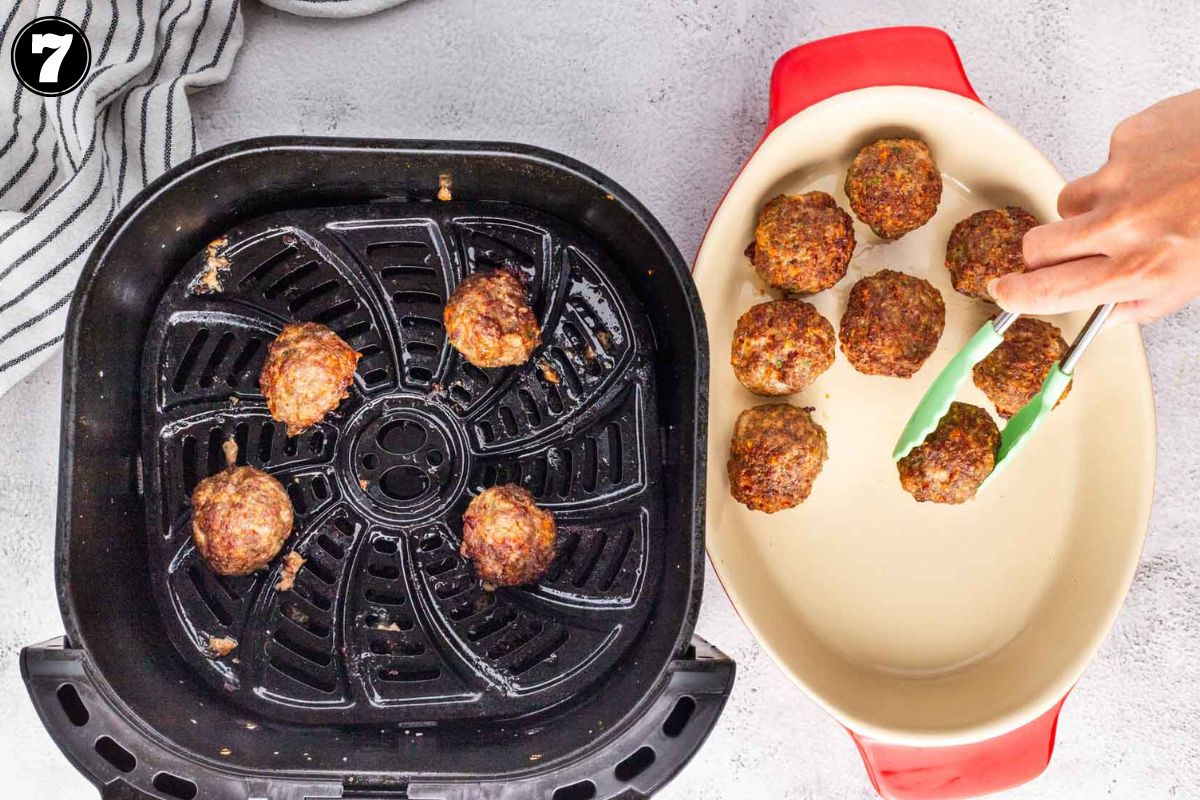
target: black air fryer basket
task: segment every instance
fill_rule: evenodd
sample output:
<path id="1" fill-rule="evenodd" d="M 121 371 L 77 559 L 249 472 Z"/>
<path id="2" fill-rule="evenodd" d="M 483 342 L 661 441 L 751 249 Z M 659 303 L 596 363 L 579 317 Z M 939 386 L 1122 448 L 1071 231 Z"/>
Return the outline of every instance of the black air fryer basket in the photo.
<path id="1" fill-rule="evenodd" d="M 733 662 L 692 635 L 702 589 L 707 347 L 699 302 L 682 258 L 651 215 L 617 185 L 581 164 L 545 151 L 510 145 L 270 138 L 235 144 L 201 155 L 155 181 L 125 209 L 96 248 L 73 299 L 66 346 L 56 579 L 67 636 L 22 652 L 22 671 L 41 718 L 67 757 L 110 798 L 548 798 L 643 798 L 665 783 L 695 752 L 715 723 L 733 683 Z M 222 468 L 221 443 L 233 437 L 240 459 L 281 479 L 297 513 L 292 548 L 307 558 L 292 590 L 278 592 L 279 565 L 243 579 L 219 577 L 206 568 L 191 543 L 189 496 L 197 481 Z M 268 415 L 256 381 L 268 344 L 285 322 L 310 320 L 330 326 L 362 354 L 351 397 L 322 423 L 292 439 Z M 559 518 L 559 550 L 547 575 L 535 586 L 486 592 L 458 549 L 465 504 L 486 486 L 519 481 Z M 446 342 L 440 313 L 452 286 L 472 271 L 493 267 L 521 273 L 543 328 L 543 345 L 524 367 L 486 371 L 469 365 Z M 231 263 L 216 294 L 193 289 L 214 239 Z M 231 656 L 211 658 L 209 637 L 237 639 Z"/>

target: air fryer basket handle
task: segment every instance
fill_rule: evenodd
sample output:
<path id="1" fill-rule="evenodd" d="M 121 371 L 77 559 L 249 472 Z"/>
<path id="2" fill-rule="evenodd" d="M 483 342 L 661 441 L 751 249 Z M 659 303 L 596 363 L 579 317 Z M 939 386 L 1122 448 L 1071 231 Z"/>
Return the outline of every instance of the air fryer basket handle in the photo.
<path id="1" fill-rule="evenodd" d="M 555 796 L 586 797 L 596 800 L 642 800 L 664 786 L 698 750 L 712 730 L 731 691 L 735 675 L 734 661 L 696 635 L 686 656 L 672 662 L 668 676 L 645 713 L 607 745 L 560 769 L 527 778 L 487 784 L 411 784 L 407 795 L 413 800 L 473 800 L 483 795 L 491 800 L 549 800 Z"/>
<path id="2" fill-rule="evenodd" d="M 23 648 L 20 658 L 21 673 L 34 706 L 46 729 L 65 756 L 81 773 L 99 787 L 102 800 L 158 800 L 169 795 L 154 789 L 155 783 L 174 780 L 185 796 L 189 787 L 195 791 L 194 797 L 229 798 L 248 797 L 244 778 L 224 774 L 177 756 L 155 739 L 147 736 L 101 693 L 92 680 L 90 659 L 83 650 L 70 647 L 63 636 L 53 640 Z M 300 800 L 304 795 L 293 795 L 294 800 Z"/>
<path id="3" fill-rule="evenodd" d="M 807 107 L 841 93 L 877 86 L 917 86 L 948 91 L 979 101 L 965 74 L 957 51 L 950 37 L 939 29 L 930 27 L 902 26 L 861 31 L 822 39 L 793 48 L 778 59 L 772 73 L 770 89 L 770 107 L 767 133 Z"/>
<path id="4" fill-rule="evenodd" d="M 388 781 L 392 791 L 373 796 L 370 781 L 348 775 L 345 781 L 295 780 L 252 778 L 215 769 L 207 764 L 181 757 L 130 721 L 91 681 L 89 657 L 60 638 L 25 648 L 21 654 L 21 671 L 36 710 L 53 739 L 75 767 L 99 787 L 104 800 L 153 800 L 170 795 L 154 788 L 164 774 L 194 791 L 197 798 L 299 800 L 351 797 L 368 800 L 395 799 L 395 779 Z M 493 782 L 437 782 L 414 776 L 401 796 L 414 800 L 469 800 L 483 795 L 496 800 L 549 800 L 560 790 L 576 786 L 581 795 L 601 800 L 647 798 L 672 778 L 704 742 L 717 720 L 731 690 L 735 674 L 734 662 L 697 636 L 687 654 L 671 663 L 666 677 L 642 715 L 602 747 L 557 769 L 552 766 L 524 777 Z M 119 746 L 103 755 L 95 744 L 103 737 Z"/>

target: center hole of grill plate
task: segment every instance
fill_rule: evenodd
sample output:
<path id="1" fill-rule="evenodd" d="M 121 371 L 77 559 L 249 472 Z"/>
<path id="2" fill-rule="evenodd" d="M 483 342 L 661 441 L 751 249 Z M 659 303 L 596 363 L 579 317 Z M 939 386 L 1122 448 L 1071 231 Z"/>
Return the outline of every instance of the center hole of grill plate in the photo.
<path id="1" fill-rule="evenodd" d="M 427 491 L 430 485 L 429 477 L 416 467 L 408 466 L 396 466 L 384 473 L 380 481 L 380 490 L 387 496 L 399 501 L 410 501 L 419 497 Z"/>
<path id="2" fill-rule="evenodd" d="M 342 455 L 350 467 L 355 482 L 350 487 L 350 496 L 357 506 L 377 520 L 408 524 L 433 520 L 461 495 L 469 468 L 467 447 L 461 421 L 425 396 L 417 397 L 392 396 L 364 406 L 349 423 L 348 450 Z"/>
<path id="3" fill-rule="evenodd" d="M 378 434 L 378 444 L 389 453 L 401 455 L 413 452 L 420 448 L 429 439 L 425 430 L 420 424 L 410 420 L 402 419 L 380 427 Z"/>

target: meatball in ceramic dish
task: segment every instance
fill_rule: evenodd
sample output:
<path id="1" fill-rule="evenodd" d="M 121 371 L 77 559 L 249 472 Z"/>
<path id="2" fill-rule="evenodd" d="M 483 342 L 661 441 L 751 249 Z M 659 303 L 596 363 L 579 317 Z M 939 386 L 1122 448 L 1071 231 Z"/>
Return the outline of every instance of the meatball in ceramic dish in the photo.
<path id="1" fill-rule="evenodd" d="M 218 574 L 230 576 L 247 575 L 266 567 L 279 553 L 292 531 L 294 517 L 293 508 L 284 487 L 273 476 L 252 467 L 236 465 L 237 447 L 231 440 L 224 445 L 227 469 L 200 481 L 192 493 L 193 518 L 192 534 L 197 550 L 210 568 Z"/>
<path id="2" fill-rule="evenodd" d="M 1000 443 L 1000 433 L 990 414 L 982 408 L 961 402 L 953 402 L 932 433 L 919 445 L 897 463 L 901 486 L 917 500 L 945 504 L 961 504 L 973 498 L 981 484 L 993 470 Z"/>
<path id="3" fill-rule="evenodd" d="M 853 160 L 846 176 L 844 188 L 855 215 L 882 239 L 896 239 L 928 222 L 936 212 L 942 193 L 942 179 L 930 149 L 924 141 L 910 138 L 891 138 L 878 140 L 862 148 Z"/>
<path id="4" fill-rule="evenodd" d="M 549 567 L 555 555 L 557 529 L 553 513 L 537 507 L 532 494 L 514 483 L 486 489 L 471 501 L 463 517 L 463 535 L 460 551 L 463 556 L 472 560 L 477 574 L 484 583 L 492 587 L 521 585 L 536 582 Z"/>
<path id="5" fill-rule="evenodd" d="M 272 418 L 286 424 L 287 436 L 295 436 L 319 422 L 348 396 L 360 355 L 328 327 L 315 323 L 307 322 L 287 324 L 271 344 L 260 375 L 260 385 Z"/>
<path id="6" fill-rule="evenodd" d="M 798 195 L 779 195 L 767 202 L 760 213 L 753 243 L 747 251 L 759 276 L 771 287 L 792 294 L 806 295 L 816 293 L 833 286 L 846 274 L 855 243 L 853 224 L 849 215 L 837 205 L 833 197 L 824 192 L 815 191 Z"/>
<path id="7" fill-rule="evenodd" d="M 1035 318 L 1020 317 L 1005 332 L 1003 342 L 985 358 L 974 366 L 972 373 L 975 385 L 987 395 L 1002 418 L 1010 418 L 1037 394 L 1052 366 L 1064 356 L 1068 347 L 1059 329 L 1052 324 Z M 1061 403 L 1070 391 L 1069 383 L 1058 402 Z"/>
<path id="8" fill-rule="evenodd" d="M 832 365 L 835 355 L 836 336 L 832 325 L 808 302 L 793 297 L 756 304 L 739 318 L 735 328 L 731 362 L 737 379 L 748 389 L 756 394 L 772 396 L 785 395 L 803 390 Z"/>
<path id="9" fill-rule="evenodd" d="M 735 423 L 727 468 L 732 497 L 752 510 L 772 513 L 797 506 L 809 497 L 814 482 L 829 455 L 825 430 L 812 418 L 811 411 L 787 403 L 760 405 L 741 411 Z"/>
<path id="10" fill-rule="evenodd" d="M 470 363 L 478 367 L 491 368 L 522 365 L 528 361 L 541 340 L 541 330 L 530 305 L 525 287 L 520 278 L 502 268 L 470 274 L 460 282 L 445 305 L 442 317 L 449 341 Z"/>
<path id="11" fill-rule="evenodd" d="M 925 280 L 892 270 L 885 269 L 861 279 L 851 288 L 847 308 L 841 320 L 839 333 L 842 350 L 856 370 L 865 374 L 909 378 L 919 369 L 936 348 L 945 325 L 945 306 L 939 291 Z"/>
<path id="12" fill-rule="evenodd" d="M 987 290 L 989 282 L 1004 275 L 1026 271 L 1022 245 L 1024 234 L 1039 224 L 1034 216 L 1020 207 L 1011 206 L 1003 209 L 994 209 L 977 212 L 956 224 L 948 240 L 945 263 L 955 290 L 967 296 L 985 300 L 992 300 Z"/>

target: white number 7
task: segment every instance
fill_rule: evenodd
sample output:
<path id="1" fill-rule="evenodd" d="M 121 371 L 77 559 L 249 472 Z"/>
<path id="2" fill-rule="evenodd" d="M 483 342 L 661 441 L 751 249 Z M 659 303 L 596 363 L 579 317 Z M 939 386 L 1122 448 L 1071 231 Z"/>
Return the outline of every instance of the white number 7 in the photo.
<path id="1" fill-rule="evenodd" d="M 43 63 L 40 70 L 39 77 L 39 83 L 57 83 L 59 79 L 59 73 L 61 65 L 74 40 L 74 33 L 58 34 L 35 33 L 31 37 L 31 46 L 33 54 L 38 54 L 47 49 L 52 51 Z"/>

